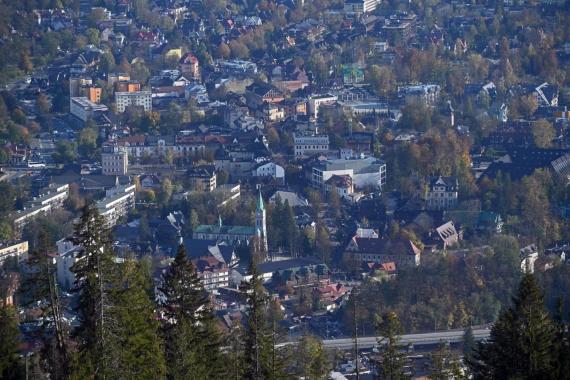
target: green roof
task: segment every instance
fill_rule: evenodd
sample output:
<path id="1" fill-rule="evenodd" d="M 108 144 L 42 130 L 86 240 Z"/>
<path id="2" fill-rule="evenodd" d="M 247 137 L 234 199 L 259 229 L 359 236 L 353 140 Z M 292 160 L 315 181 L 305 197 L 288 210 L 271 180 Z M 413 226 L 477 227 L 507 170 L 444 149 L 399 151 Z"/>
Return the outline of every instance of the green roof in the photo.
<path id="1" fill-rule="evenodd" d="M 263 199 L 261 193 L 261 191 L 259 191 L 258 198 L 257 207 L 257 211 L 264 211 L 265 209 Z"/>
<path id="2" fill-rule="evenodd" d="M 245 226 L 230 226 L 208 225 L 199 225 L 194 229 L 194 233 L 216 234 L 237 235 L 248 235 L 255 236 L 255 227 Z"/>

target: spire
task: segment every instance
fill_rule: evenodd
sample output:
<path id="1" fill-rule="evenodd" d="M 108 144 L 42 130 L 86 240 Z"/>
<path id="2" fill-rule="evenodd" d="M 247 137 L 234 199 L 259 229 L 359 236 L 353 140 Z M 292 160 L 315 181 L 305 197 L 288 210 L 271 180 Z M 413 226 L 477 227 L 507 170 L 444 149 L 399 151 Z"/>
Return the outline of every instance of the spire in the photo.
<path id="1" fill-rule="evenodd" d="M 219 227 L 222 227 L 222 219 L 220 214 L 219 216 L 218 223 Z"/>
<path id="2" fill-rule="evenodd" d="M 261 191 L 259 191 L 258 196 L 257 207 L 257 211 L 263 211 L 265 210 L 264 205 L 263 199 L 261 193 Z"/>

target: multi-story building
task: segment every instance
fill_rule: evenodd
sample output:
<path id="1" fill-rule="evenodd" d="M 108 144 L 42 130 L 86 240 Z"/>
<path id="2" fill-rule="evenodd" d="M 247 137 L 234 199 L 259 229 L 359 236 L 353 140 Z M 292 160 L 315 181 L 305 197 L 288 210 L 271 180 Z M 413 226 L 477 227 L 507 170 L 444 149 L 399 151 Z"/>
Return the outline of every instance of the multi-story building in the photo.
<path id="1" fill-rule="evenodd" d="M 64 201 L 69 197 L 69 186 L 66 184 L 61 186 L 51 185 L 37 197 L 35 197 L 30 201 L 25 204 L 24 208 L 13 213 L 11 216 L 14 228 L 17 231 L 21 231 L 24 226 L 38 217 L 46 215 L 56 209 L 62 208 Z"/>
<path id="2" fill-rule="evenodd" d="M 196 190 L 200 190 L 208 192 L 215 190 L 217 185 L 216 180 L 216 174 L 214 165 L 201 165 L 188 169 L 186 176 L 189 180 L 191 187 Z"/>
<path id="3" fill-rule="evenodd" d="M 429 181 L 426 197 L 427 205 L 428 209 L 437 210 L 444 210 L 454 208 L 458 202 L 458 189 L 459 187 L 457 177 L 444 177 L 440 176 L 430 178 Z"/>
<path id="4" fill-rule="evenodd" d="M 329 149 L 329 136 L 310 133 L 300 133 L 296 132 L 293 137 L 294 139 L 294 153 L 295 157 L 301 157 L 315 154 L 320 153 L 326 153 Z"/>
<path id="5" fill-rule="evenodd" d="M 71 289 L 74 285 L 75 280 L 75 276 L 71 269 L 75 263 L 80 259 L 81 247 L 73 244 L 69 239 L 63 239 L 56 242 L 57 251 L 56 264 L 56 276 L 58 284 L 65 290 Z"/>
<path id="6" fill-rule="evenodd" d="M 104 147 L 102 153 L 102 175 L 126 175 L 128 171 L 128 155 L 127 151 L 125 147 L 113 146 L 108 147 Z"/>
<path id="7" fill-rule="evenodd" d="M 84 97 L 95 103 L 100 103 L 101 99 L 102 89 L 100 85 L 86 84 L 88 85 L 84 85 L 80 86 L 79 91 L 79 96 Z"/>
<path id="8" fill-rule="evenodd" d="M 381 188 L 386 182 L 386 166 L 385 162 L 374 157 L 366 157 L 362 158 L 352 158 L 328 160 L 317 164 L 312 168 L 311 177 L 311 186 L 325 191 L 325 183 L 334 175 L 340 176 L 347 175 L 351 177 L 354 188 L 358 189 L 367 186 L 371 186 L 377 188 Z"/>
<path id="9" fill-rule="evenodd" d="M 180 70 L 182 74 L 187 75 L 194 79 L 200 79 L 200 73 L 199 62 L 197 58 L 192 53 L 188 52 L 180 58 L 179 64 Z"/>
<path id="10" fill-rule="evenodd" d="M 421 255 L 421 250 L 411 241 L 407 239 L 401 239 L 393 240 L 386 238 L 366 238 L 354 236 L 346 247 L 344 255 L 349 258 L 364 262 L 370 262 L 382 264 L 391 263 L 395 264 L 396 268 L 416 266 L 420 265 Z"/>
<path id="11" fill-rule="evenodd" d="M 309 98 L 309 115 L 316 117 L 319 115 L 319 110 L 320 106 L 325 105 L 331 104 L 338 100 L 338 98 L 336 95 L 326 94 L 321 95 L 314 95 Z"/>
<path id="12" fill-rule="evenodd" d="M 107 79 L 107 81 L 110 86 L 114 86 L 116 84 L 114 83 L 125 81 L 130 81 L 130 75 L 127 73 L 109 73 Z"/>
<path id="13" fill-rule="evenodd" d="M 12 257 L 17 258 L 18 262 L 23 261 L 27 259 L 28 251 L 28 241 L 20 241 L 18 242 L 12 242 L 4 243 L 0 244 L 0 265 L 7 259 Z"/>
<path id="14" fill-rule="evenodd" d="M 85 122 L 89 119 L 94 117 L 96 113 L 102 113 L 108 111 L 107 106 L 93 102 L 86 97 L 72 97 L 70 104 L 70 113 L 75 116 L 82 121 Z"/>
<path id="15" fill-rule="evenodd" d="M 100 214 L 104 217 L 108 228 L 115 226 L 118 220 L 122 217 L 127 216 L 128 212 L 135 207 L 135 186 L 133 183 L 132 185 L 118 186 L 108 191 L 106 196 L 102 200 L 98 201 L 96 205 Z"/>
<path id="16" fill-rule="evenodd" d="M 405 86 L 398 89 L 400 96 L 404 97 L 407 102 L 416 101 L 420 101 L 425 103 L 426 105 L 431 106 L 435 105 L 439 97 L 441 89 L 439 85 L 433 84 L 422 85 Z"/>
<path id="17" fill-rule="evenodd" d="M 127 81 L 119 81 L 115 83 L 115 91 L 120 92 L 125 92 L 132 93 L 141 91 L 141 86 L 140 82 L 136 81 L 132 81 L 131 80 Z"/>
<path id="18" fill-rule="evenodd" d="M 380 3 L 380 0 L 346 0 L 344 6 L 344 11 L 347 13 L 353 13 L 360 14 L 373 12 Z"/>
<path id="19" fill-rule="evenodd" d="M 127 107 L 131 106 L 142 107 L 146 113 L 147 112 L 152 110 L 152 95 L 150 91 L 139 91 L 135 92 L 115 92 L 115 96 L 116 110 L 119 113 L 123 113 Z"/>
<path id="20" fill-rule="evenodd" d="M 196 268 L 197 273 L 206 291 L 210 292 L 214 292 L 219 288 L 229 286 L 229 269 L 225 262 L 219 260 L 212 256 L 205 256 L 192 260 L 192 261 Z"/>

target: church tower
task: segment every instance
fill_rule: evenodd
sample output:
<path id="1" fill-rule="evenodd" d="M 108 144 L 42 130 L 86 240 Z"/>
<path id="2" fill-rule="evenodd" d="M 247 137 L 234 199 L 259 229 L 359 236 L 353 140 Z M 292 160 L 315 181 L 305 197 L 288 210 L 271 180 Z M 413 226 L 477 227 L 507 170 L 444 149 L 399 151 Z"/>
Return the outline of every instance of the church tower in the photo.
<path id="1" fill-rule="evenodd" d="M 261 243 L 262 242 L 264 250 L 267 254 L 268 250 L 267 236 L 266 219 L 266 211 L 264 205 L 263 199 L 262 198 L 261 191 L 259 191 L 258 199 L 257 203 L 255 219 L 256 235 Z"/>

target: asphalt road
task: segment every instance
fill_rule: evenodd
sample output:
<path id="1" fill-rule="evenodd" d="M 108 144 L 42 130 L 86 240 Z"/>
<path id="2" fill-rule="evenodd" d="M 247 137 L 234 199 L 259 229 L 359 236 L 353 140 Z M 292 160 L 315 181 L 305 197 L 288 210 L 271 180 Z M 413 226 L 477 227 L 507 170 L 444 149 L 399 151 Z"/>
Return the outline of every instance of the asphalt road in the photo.
<path id="1" fill-rule="evenodd" d="M 402 335 L 401 338 L 401 344 L 406 345 L 410 343 L 417 345 L 424 345 L 437 344 L 441 341 L 452 343 L 457 343 L 462 341 L 464 332 L 463 330 L 454 330 L 452 331 L 447 331 L 427 333 Z M 327 349 L 349 349 L 353 347 L 355 341 L 351 338 L 344 338 L 342 339 L 335 339 L 323 340 L 323 346 Z M 363 337 L 358 339 L 359 348 L 364 349 L 370 349 L 376 345 L 378 337 Z M 490 333 L 490 328 L 481 328 L 479 329 L 474 329 L 473 333 L 475 340 L 482 340 L 488 338 Z M 293 342 L 279 344 L 278 346 L 283 346 L 295 343 Z"/>

